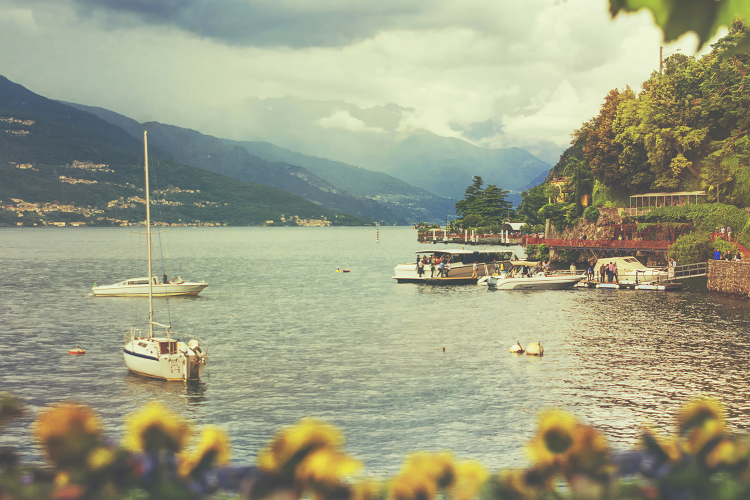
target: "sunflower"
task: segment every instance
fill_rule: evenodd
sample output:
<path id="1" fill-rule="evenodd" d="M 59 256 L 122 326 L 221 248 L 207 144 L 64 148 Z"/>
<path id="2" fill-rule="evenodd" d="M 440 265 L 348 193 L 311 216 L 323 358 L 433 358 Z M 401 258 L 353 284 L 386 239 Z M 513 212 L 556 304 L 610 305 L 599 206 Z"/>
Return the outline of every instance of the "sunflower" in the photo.
<path id="1" fill-rule="evenodd" d="M 60 404 L 41 411 L 34 424 L 34 433 L 36 438 L 44 447 L 48 458 L 57 465 L 61 467 L 84 464 L 89 452 L 99 444 L 101 430 L 101 426 L 98 416 L 88 407 L 76 404 Z"/>
<path id="2" fill-rule="evenodd" d="M 481 463 L 473 461 L 462 461 L 455 464 L 455 472 L 456 480 L 450 491 L 450 496 L 455 500 L 471 500 L 478 497 L 483 486 L 489 477 L 489 473 Z"/>
<path id="3" fill-rule="evenodd" d="M 230 461 L 231 454 L 228 434 L 223 429 L 213 426 L 208 426 L 203 429 L 201 436 L 201 440 L 196 451 L 181 458 L 179 469 L 179 474 L 183 476 L 187 476 L 204 470 L 214 464 L 225 465 Z"/>
<path id="4" fill-rule="evenodd" d="M 611 472 L 609 456 L 609 448 L 603 435 L 591 427 L 579 425 L 575 430 L 573 436 L 573 443 L 567 452 L 564 469 L 567 477 L 577 474 L 584 474 L 602 479 Z"/>
<path id="5" fill-rule="evenodd" d="M 370 479 L 364 479 L 354 483 L 352 489 L 351 500 L 383 500 L 386 492 L 382 482 Z"/>
<path id="6" fill-rule="evenodd" d="M 310 452 L 298 466 L 295 471 L 295 480 L 302 484 L 305 489 L 330 489 L 341 483 L 342 478 L 353 474 L 360 470 L 362 466 L 361 462 L 329 447 L 323 447 Z"/>
<path id="7" fill-rule="evenodd" d="M 692 454 L 696 454 L 702 451 L 704 447 L 708 442 L 725 434 L 724 415 L 723 407 L 720 402 L 710 399 L 697 399 L 685 405 L 678 413 L 677 417 L 680 435 L 685 437 L 687 451 Z"/>
<path id="8" fill-rule="evenodd" d="M 726 468 L 734 468 L 740 466 L 747 466 L 750 455 L 750 443 L 745 439 L 741 439 L 722 438 L 711 450 L 706 456 L 704 462 L 709 469 Z"/>
<path id="9" fill-rule="evenodd" d="M 492 481 L 492 485 L 493 491 L 490 497 L 512 500 L 536 500 L 552 489 L 555 475 L 553 469 L 549 467 L 543 468 L 534 468 L 526 470 L 512 469 L 501 472 L 499 476 L 495 476 Z"/>
<path id="10" fill-rule="evenodd" d="M 177 415 L 166 409 L 161 403 L 154 401 L 146 405 L 140 410 L 130 415 L 126 421 L 125 438 L 125 446 L 132 451 L 143 451 L 147 452 L 164 451 L 176 453 L 182 450 L 190 437 L 191 431 L 190 426 Z"/>
<path id="11" fill-rule="evenodd" d="M 335 449 L 340 448 L 344 442 L 343 436 L 337 428 L 314 419 L 303 419 L 296 424 L 279 432 L 272 441 L 269 448 L 262 450 L 257 459 L 257 464 L 264 472 L 278 476 L 290 478 L 294 475 L 294 470 L 304 459 L 307 454 L 319 448 L 329 447 Z"/>
<path id="12" fill-rule="evenodd" d="M 402 469 L 402 474 L 408 474 L 423 475 L 434 479 L 437 485 L 440 489 L 450 487 L 455 482 L 455 467 L 452 455 L 448 453 L 415 453 L 408 457 Z"/>
<path id="13" fill-rule="evenodd" d="M 542 467 L 550 465 L 559 465 L 573 445 L 578 425 L 576 419 L 568 413 L 560 410 L 551 410 L 540 414 L 537 435 L 527 447 L 527 451 L 535 465 Z"/>
<path id="14" fill-rule="evenodd" d="M 437 482 L 435 478 L 425 474 L 414 471 L 410 473 L 406 472 L 402 472 L 392 480 L 389 486 L 389 498 L 393 500 L 432 500 L 439 490 Z"/>

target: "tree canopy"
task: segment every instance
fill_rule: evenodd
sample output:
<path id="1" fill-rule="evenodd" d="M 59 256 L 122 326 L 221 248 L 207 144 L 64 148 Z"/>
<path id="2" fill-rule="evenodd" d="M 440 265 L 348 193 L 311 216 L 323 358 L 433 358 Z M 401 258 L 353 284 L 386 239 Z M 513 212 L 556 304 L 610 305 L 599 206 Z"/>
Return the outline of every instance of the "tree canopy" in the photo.
<path id="1" fill-rule="evenodd" d="M 495 185 L 489 185 L 483 189 L 483 178 L 475 175 L 471 185 L 466 188 L 464 198 L 456 203 L 456 213 L 463 225 L 473 227 L 480 225 L 492 225 L 499 224 L 514 211 L 512 203 L 507 200 L 508 191 L 499 188 Z"/>

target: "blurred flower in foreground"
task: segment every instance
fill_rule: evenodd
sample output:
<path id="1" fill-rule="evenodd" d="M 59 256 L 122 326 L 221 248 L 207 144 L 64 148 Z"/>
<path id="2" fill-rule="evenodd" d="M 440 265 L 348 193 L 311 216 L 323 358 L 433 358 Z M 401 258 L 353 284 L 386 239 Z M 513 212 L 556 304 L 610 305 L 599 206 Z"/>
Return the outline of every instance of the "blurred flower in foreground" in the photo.
<path id="1" fill-rule="evenodd" d="M 565 411 L 551 410 L 542 413 L 539 418 L 538 428 L 536 436 L 528 446 L 527 450 L 534 464 L 541 467 L 548 466 L 561 466 L 567 457 L 567 453 L 573 445 L 578 426 L 576 419 Z"/>
<path id="2" fill-rule="evenodd" d="M 197 449 L 193 452 L 182 456 L 178 470 L 181 476 L 185 477 L 191 475 L 198 474 L 205 471 L 213 465 L 224 465 L 228 464 L 231 456 L 229 438 L 227 434 L 223 429 L 213 426 L 208 426 L 203 429 L 200 442 Z"/>
<path id="3" fill-rule="evenodd" d="M 688 403 L 679 410 L 677 417 L 680 435 L 685 438 L 687 451 L 692 454 L 700 453 L 707 443 L 725 434 L 723 406 L 717 401 L 709 399 L 698 399 Z"/>
<path id="4" fill-rule="evenodd" d="M 0 395 L 0 425 L 4 424 L 8 421 L 19 416 L 23 413 L 23 406 L 20 400 L 14 397 L 9 393 L 6 392 Z"/>
<path id="5" fill-rule="evenodd" d="M 456 479 L 450 491 L 450 496 L 455 500 L 472 500 L 478 497 L 481 491 L 483 486 L 489 477 L 488 471 L 481 463 L 473 461 L 465 461 L 456 463 L 455 470 Z"/>
<path id="6" fill-rule="evenodd" d="M 298 465 L 305 459 L 306 455 L 315 450 L 323 447 L 340 448 L 344 441 L 343 436 L 337 428 L 314 419 L 303 419 L 295 425 L 282 430 L 274 438 L 269 448 L 262 451 L 257 458 L 257 464 L 264 472 L 278 476 L 292 478 Z"/>
<path id="7" fill-rule="evenodd" d="M 75 404 L 60 404 L 41 411 L 34 425 L 34 432 L 35 436 L 45 449 L 48 458 L 59 467 L 76 466 L 85 464 L 89 452 L 99 444 L 101 428 L 100 422 L 96 414 L 88 407 Z"/>
<path id="8" fill-rule="evenodd" d="M 541 469 L 534 468 L 526 470 L 506 470 L 493 477 L 490 484 L 491 489 L 490 494 L 491 498 L 499 500 L 534 500 L 548 494 L 552 488 L 554 481 L 554 474 L 551 468 L 545 468 Z"/>
<path id="9" fill-rule="evenodd" d="M 390 496 L 395 500 L 431 500 L 442 489 L 451 487 L 454 483 L 456 475 L 453 457 L 448 453 L 416 453 L 408 457 L 398 476 L 394 478 L 390 485 Z"/>
<path id="10" fill-rule="evenodd" d="M 350 500 L 382 500 L 385 496 L 386 492 L 383 482 L 370 479 L 363 479 L 358 481 L 352 486 Z"/>
<path id="11" fill-rule="evenodd" d="M 156 452 L 161 451 L 176 453 L 182 450 L 190 437 L 191 431 L 190 426 L 177 415 L 169 411 L 160 402 L 151 402 L 138 411 L 130 415 L 126 421 L 125 438 L 125 446 L 132 451 Z"/>

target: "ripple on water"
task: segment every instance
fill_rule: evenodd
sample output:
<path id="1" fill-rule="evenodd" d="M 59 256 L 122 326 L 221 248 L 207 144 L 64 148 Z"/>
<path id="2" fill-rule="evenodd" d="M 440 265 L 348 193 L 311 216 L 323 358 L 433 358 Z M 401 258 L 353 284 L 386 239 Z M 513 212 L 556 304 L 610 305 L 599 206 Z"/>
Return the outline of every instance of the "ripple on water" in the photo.
<path id="1" fill-rule="evenodd" d="M 410 451 L 450 449 L 463 458 L 477 458 L 492 468 L 524 464 L 523 446 L 532 436 L 539 410 L 561 407 L 603 430 L 614 447 L 622 450 L 636 442 L 640 424 L 647 422 L 663 432 L 672 430 L 674 414 L 682 403 L 699 395 L 715 396 L 725 402 L 731 427 L 746 431 L 750 425 L 746 376 L 750 354 L 745 301 L 694 291 L 672 293 L 590 290 L 535 292 L 490 291 L 482 287 L 435 288 L 392 283 L 394 264 L 412 260 L 413 250 L 431 247 L 416 245 L 413 229 L 380 227 L 380 243 L 375 243 L 374 228 L 179 228 L 160 235 L 169 253 L 167 273 L 211 283 L 200 297 L 155 302 L 156 318 L 171 318 L 181 330 L 208 340 L 210 367 L 199 384 L 165 383 L 128 374 L 121 353 L 125 330 L 147 318 L 147 300 L 91 297 L 90 286 L 144 274 L 142 237 L 125 229 L 84 229 L 62 230 L 1 230 L 3 263 L 0 348 L 9 355 L 0 357 L 0 387 L 25 399 L 29 412 L 2 435 L 3 442 L 23 447 L 26 460 L 42 460 L 28 426 L 43 405 L 73 399 L 95 407 L 109 432 L 119 438 L 124 417 L 147 401 L 158 399 L 196 424 L 219 424 L 231 433 L 234 461 L 248 464 L 279 428 L 307 415 L 324 419 L 343 428 L 349 451 L 366 463 L 368 473 L 394 473 Z M 506 350 L 518 340 L 522 345 L 541 340 L 546 349 L 544 358 L 511 355 Z M 89 351 L 86 356 L 70 357 L 66 351 L 79 343 Z M 335 273 L 336 268 L 350 268 L 352 273 Z"/>

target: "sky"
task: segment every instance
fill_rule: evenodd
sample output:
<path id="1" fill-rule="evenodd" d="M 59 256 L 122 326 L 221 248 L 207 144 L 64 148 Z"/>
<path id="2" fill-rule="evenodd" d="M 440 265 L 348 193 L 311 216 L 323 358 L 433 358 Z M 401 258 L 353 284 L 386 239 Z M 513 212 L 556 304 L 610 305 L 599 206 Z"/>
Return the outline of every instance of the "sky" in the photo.
<path id="1" fill-rule="evenodd" d="M 342 100 L 364 108 L 394 104 L 409 109 L 398 126 L 402 131 L 425 129 L 440 135 L 459 137 L 487 147 L 522 147 L 545 141 L 565 149 L 572 131 L 597 113 L 608 90 L 630 86 L 636 90 L 658 67 L 662 36 L 647 10 L 610 19 L 607 0 L 385 0 L 365 2 L 339 0 L 0 0 L 0 74 L 48 98 L 107 108 L 142 122 L 154 120 L 184 127 L 198 127 L 202 116 L 252 98 L 291 96 L 310 100 Z M 697 38 L 689 33 L 663 49 L 696 55 Z"/>

